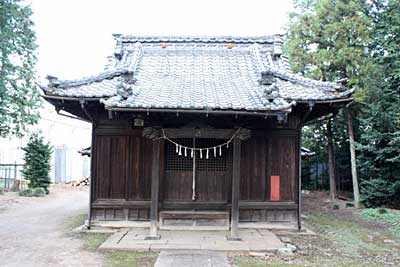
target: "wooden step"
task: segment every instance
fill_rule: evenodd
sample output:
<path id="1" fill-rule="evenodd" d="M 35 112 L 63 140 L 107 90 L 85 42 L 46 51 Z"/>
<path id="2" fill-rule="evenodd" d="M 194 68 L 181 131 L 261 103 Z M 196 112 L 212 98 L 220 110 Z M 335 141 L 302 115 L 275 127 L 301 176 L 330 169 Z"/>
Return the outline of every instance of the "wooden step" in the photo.
<path id="1" fill-rule="evenodd" d="M 166 230 L 229 230 L 229 225 L 230 219 L 229 212 L 211 211 L 161 211 L 159 214 L 159 228 Z"/>

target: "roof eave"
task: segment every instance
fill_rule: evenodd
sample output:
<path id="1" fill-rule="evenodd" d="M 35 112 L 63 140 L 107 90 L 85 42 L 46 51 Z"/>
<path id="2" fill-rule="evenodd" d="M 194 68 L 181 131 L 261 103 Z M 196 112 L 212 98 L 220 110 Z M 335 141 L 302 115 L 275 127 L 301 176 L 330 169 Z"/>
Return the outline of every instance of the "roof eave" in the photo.
<path id="1" fill-rule="evenodd" d="M 182 109 L 150 108 L 139 108 L 121 107 L 117 107 L 105 106 L 105 109 L 112 111 L 136 112 L 143 112 L 148 113 L 152 112 L 161 113 L 175 113 L 200 114 L 231 115 L 238 115 L 259 116 L 263 116 L 265 117 L 270 116 L 274 116 L 280 114 L 289 114 L 292 110 L 291 108 L 279 110 L 257 110 L 253 111 L 247 110 L 227 110 L 229 109 L 224 110 L 220 109 L 216 110 L 216 109 L 211 110 L 203 109 Z"/>
<path id="2" fill-rule="evenodd" d="M 78 101 L 99 101 L 105 97 L 78 97 L 64 96 L 47 94 L 45 91 L 45 95 L 40 95 L 45 99 L 63 100 Z"/>
<path id="3" fill-rule="evenodd" d="M 354 99 L 352 96 L 350 97 L 338 99 L 322 100 L 315 99 L 303 100 L 296 100 L 297 103 L 302 104 L 309 104 L 310 102 L 314 102 L 316 104 L 326 104 L 339 103 L 343 103 L 350 102 L 354 100 Z"/>

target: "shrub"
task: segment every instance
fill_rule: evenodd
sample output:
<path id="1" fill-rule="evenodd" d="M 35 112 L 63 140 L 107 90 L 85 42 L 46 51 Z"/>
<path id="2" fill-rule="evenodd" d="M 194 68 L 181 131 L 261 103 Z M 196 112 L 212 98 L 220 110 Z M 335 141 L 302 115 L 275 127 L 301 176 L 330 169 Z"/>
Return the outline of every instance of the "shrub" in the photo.
<path id="1" fill-rule="evenodd" d="M 364 181 L 361 185 L 361 200 L 365 205 L 367 207 L 380 207 L 391 203 L 394 195 L 394 189 L 393 184 L 385 180 L 381 179 L 373 179 L 368 181 Z"/>
<path id="2" fill-rule="evenodd" d="M 32 191 L 32 196 L 37 197 L 44 197 L 46 193 L 45 189 L 40 187 L 36 188 L 33 188 Z"/>
<path id="3" fill-rule="evenodd" d="M 27 197 L 31 197 L 32 195 L 32 189 L 28 188 L 29 189 L 26 189 L 19 191 L 18 195 L 21 196 Z"/>
<path id="4" fill-rule="evenodd" d="M 392 184 L 393 195 L 392 198 L 392 203 L 393 207 L 399 208 L 400 206 L 400 181 L 397 181 Z"/>
<path id="5" fill-rule="evenodd" d="M 2 188 L 0 188 L 0 195 L 3 195 L 4 193 L 4 189 Z"/>
<path id="6" fill-rule="evenodd" d="M 49 173 L 50 171 L 50 161 L 51 157 L 52 149 L 49 143 L 45 143 L 44 139 L 39 133 L 35 133 L 30 136 L 29 141 L 26 146 L 22 148 L 24 152 L 24 158 L 25 164 L 22 172 L 24 179 L 29 180 L 29 188 L 35 188 L 40 187 L 44 189 L 47 194 L 50 181 Z"/>
<path id="7" fill-rule="evenodd" d="M 361 213 L 363 218 L 367 219 L 372 218 L 379 218 L 380 216 L 380 215 L 377 211 L 376 209 L 368 208 L 367 209 L 363 209 Z"/>
<path id="8" fill-rule="evenodd" d="M 377 212 L 380 214 L 384 214 L 389 212 L 387 210 L 383 208 L 379 208 L 378 210 L 377 208 Z"/>
<path id="9" fill-rule="evenodd" d="M 334 204 L 332 207 L 332 209 L 336 210 L 340 209 L 340 208 L 339 204 Z"/>
<path id="10" fill-rule="evenodd" d="M 346 208 L 350 207 L 354 207 L 354 203 L 350 202 L 346 202 L 345 207 L 348 207 Z"/>

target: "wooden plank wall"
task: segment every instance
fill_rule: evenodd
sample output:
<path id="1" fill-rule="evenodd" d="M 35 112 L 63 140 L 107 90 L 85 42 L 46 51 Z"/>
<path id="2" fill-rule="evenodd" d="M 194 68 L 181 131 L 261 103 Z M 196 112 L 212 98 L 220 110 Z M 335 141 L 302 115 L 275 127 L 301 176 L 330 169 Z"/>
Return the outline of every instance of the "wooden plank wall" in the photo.
<path id="1" fill-rule="evenodd" d="M 297 201 L 297 185 L 296 181 L 298 176 L 298 144 L 299 138 L 296 132 L 282 134 L 278 131 L 276 132 L 264 133 L 260 132 L 248 140 L 242 143 L 241 168 L 241 200 L 250 201 L 270 201 L 270 177 L 274 175 L 280 176 L 280 193 L 281 201 Z"/>
<path id="2" fill-rule="evenodd" d="M 93 187 L 93 219 L 120 220 L 147 220 L 149 215 L 151 184 L 152 141 L 144 138 L 140 129 L 112 129 L 104 127 L 98 127 L 95 131 L 94 168 Z M 298 131 L 287 130 L 253 131 L 251 139 L 242 142 L 241 157 L 240 204 L 240 221 L 296 221 L 297 190 L 299 139 Z M 168 205 L 173 209 L 180 206 L 184 209 L 191 207 L 195 208 L 202 203 L 210 202 L 205 208 L 229 210 L 231 199 L 231 183 L 232 175 L 230 162 L 228 172 L 217 173 L 197 172 L 198 201 L 191 201 L 191 190 L 192 176 L 191 172 L 181 174 L 181 178 L 173 172 L 164 172 L 164 145 L 162 145 L 160 155 L 160 200 L 167 209 Z M 279 175 L 281 183 L 280 188 L 280 194 L 281 200 L 276 203 L 270 202 L 270 175 Z M 176 188 L 176 184 L 183 185 Z"/>
<path id="3" fill-rule="evenodd" d="M 92 197 L 93 201 L 92 208 L 93 219 L 98 220 L 149 220 L 149 208 L 151 185 L 152 141 L 142 137 L 142 131 L 139 129 L 121 129 L 105 125 L 95 128 L 94 134 L 94 141 L 95 147 L 93 155 L 94 159 L 93 181 L 92 186 L 93 186 Z M 160 154 L 163 159 L 163 149 Z"/>
<path id="4" fill-rule="evenodd" d="M 240 184 L 241 182 L 240 191 L 241 195 L 240 199 L 248 201 L 267 201 L 266 197 L 268 190 L 267 164 L 268 160 L 268 140 L 266 136 L 254 136 L 242 143 L 241 160 L 241 177 Z"/>
<path id="5" fill-rule="evenodd" d="M 255 222 L 259 221 L 276 222 L 296 222 L 297 218 L 297 181 L 299 173 L 298 157 L 299 151 L 299 132 L 292 130 L 277 130 L 268 132 L 261 131 L 257 132 L 253 132 L 254 136 L 250 139 L 242 143 L 241 168 L 241 201 L 239 219 L 242 222 Z M 270 180 L 273 175 L 280 176 L 280 201 L 271 201 L 270 196 Z"/>
<path id="6" fill-rule="evenodd" d="M 96 151 L 96 182 L 95 199 L 116 199 L 139 200 L 146 200 L 150 199 L 151 175 L 151 164 L 152 160 L 151 149 L 151 141 L 136 135 L 97 135 L 95 139 Z"/>

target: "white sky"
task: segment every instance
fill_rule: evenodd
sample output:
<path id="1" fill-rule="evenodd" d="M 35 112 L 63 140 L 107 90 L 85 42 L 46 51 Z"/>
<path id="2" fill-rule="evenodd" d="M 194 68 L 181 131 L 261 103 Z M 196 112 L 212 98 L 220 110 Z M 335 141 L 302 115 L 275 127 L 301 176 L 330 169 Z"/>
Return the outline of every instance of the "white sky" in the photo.
<path id="1" fill-rule="evenodd" d="M 112 49 L 115 43 L 111 33 L 119 33 L 139 35 L 242 35 L 246 36 L 257 35 L 266 35 L 284 32 L 284 27 L 287 21 L 288 13 L 291 9 L 292 0 L 247 0 L 243 1 L 227 0 L 202 0 L 198 1 L 180 0 L 140 0 L 110 0 L 32 0 L 33 18 L 37 35 L 38 53 L 38 63 L 37 67 L 38 75 L 43 77 L 49 73 L 63 79 L 78 78 L 86 75 L 93 74 L 103 69 L 106 57 L 112 53 Z"/>

